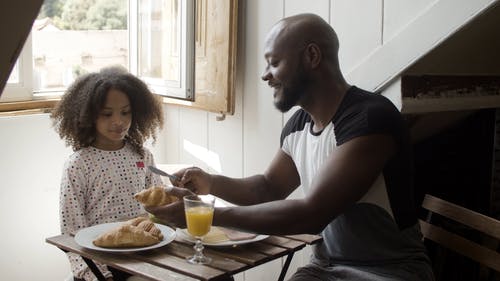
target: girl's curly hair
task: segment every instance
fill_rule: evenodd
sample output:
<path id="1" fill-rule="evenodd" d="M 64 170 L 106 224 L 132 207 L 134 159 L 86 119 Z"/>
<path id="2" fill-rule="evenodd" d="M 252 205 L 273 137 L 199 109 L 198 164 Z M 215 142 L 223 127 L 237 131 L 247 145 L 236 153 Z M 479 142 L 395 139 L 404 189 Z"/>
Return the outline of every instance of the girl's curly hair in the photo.
<path id="1" fill-rule="evenodd" d="M 143 144 L 147 138 L 152 137 L 156 142 L 156 130 L 163 127 L 163 115 L 161 103 L 154 94 L 152 94 L 144 82 L 121 67 L 109 67 L 96 72 L 83 75 L 76 79 L 66 91 L 51 114 L 53 124 L 61 139 L 65 139 L 67 145 L 72 147 L 74 151 L 91 146 L 96 138 L 96 129 L 95 124 L 99 113 L 103 107 L 110 89 L 120 90 L 128 96 L 131 105 L 132 119 L 131 125 L 125 140 L 130 143 L 136 152 L 144 156 Z"/>

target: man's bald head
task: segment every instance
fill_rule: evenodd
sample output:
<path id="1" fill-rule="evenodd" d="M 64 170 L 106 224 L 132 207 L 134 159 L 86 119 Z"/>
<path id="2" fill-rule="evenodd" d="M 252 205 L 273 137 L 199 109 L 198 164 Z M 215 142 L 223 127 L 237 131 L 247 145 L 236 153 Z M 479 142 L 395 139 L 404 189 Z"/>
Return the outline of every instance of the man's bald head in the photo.
<path id="1" fill-rule="evenodd" d="M 319 16 L 312 14 L 300 14 L 282 19 L 273 26 L 266 39 L 264 51 L 264 57 L 267 63 L 262 78 L 266 82 L 275 89 L 274 96 L 274 102 L 276 107 L 284 113 L 296 105 L 304 107 L 310 106 L 316 96 L 327 96 L 334 92 L 343 93 L 348 86 L 340 70 L 338 58 L 338 52 L 339 46 L 337 37 L 332 27 Z"/>
<path id="2" fill-rule="evenodd" d="M 274 43 L 278 48 L 280 45 L 285 48 L 298 49 L 305 48 L 308 44 L 313 43 L 317 44 L 321 50 L 323 57 L 326 61 L 338 63 L 338 53 L 339 43 L 336 33 L 330 25 L 320 17 L 314 14 L 299 14 L 290 17 L 284 18 L 275 24 L 269 33 L 266 40 L 266 44 Z"/>

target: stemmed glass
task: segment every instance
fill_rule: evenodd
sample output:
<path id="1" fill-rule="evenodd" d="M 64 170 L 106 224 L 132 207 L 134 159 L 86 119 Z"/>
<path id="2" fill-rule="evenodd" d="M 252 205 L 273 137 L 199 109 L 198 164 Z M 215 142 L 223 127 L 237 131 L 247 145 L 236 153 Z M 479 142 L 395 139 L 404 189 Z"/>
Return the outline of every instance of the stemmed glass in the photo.
<path id="1" fill-rule="evenodd" d="M 185 258 L 189 263 L 196 264 L 207 264 L 211 262 L 211 259 L 203 254 L 204 247 L 202 243 L 202 239 L 210 230 L 213 218 L 215 197 L 211 195 L 188 195 L 183 198 L 188 233 L 195 237 L 196 241 L 194 247 L 195 251 L 195 255 Z"/>

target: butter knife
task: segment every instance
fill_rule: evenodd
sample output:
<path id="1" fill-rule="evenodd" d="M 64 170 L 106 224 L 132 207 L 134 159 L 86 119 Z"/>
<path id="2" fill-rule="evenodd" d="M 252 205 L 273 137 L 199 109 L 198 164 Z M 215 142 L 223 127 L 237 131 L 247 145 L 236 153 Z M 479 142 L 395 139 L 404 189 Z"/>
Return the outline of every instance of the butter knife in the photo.
<path id="1" fill-rule="evenodd" d="M 148 169 L 154 173 L 159 175 L 168 177 L 172 182 L 178 180 L 178 177 L 174 175 L 167 173 L 164 171 L 157 168 L 153 166 L 148 166 Z"/>

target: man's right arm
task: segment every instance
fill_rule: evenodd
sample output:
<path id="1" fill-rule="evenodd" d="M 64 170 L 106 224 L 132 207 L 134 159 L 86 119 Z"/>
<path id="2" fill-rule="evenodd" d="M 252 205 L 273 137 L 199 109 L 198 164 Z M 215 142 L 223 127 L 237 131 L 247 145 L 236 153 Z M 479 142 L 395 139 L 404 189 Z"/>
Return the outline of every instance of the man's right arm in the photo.
<path id="1" fill-rule="evenodd" d="M 280 149 L 264 174 L 256 175 L 244 178 L 232 178 L 220 175 L 210 175 L 197 168 L 189 168 L 183 171 L 180 185 L 188 188 L 200 194 L 210 193 L 227 201 L 239 205 L 250 205 L 277 200 L 284 199 L 300 185 L 300 179 L 294 163 L 291 158 Z"/>

